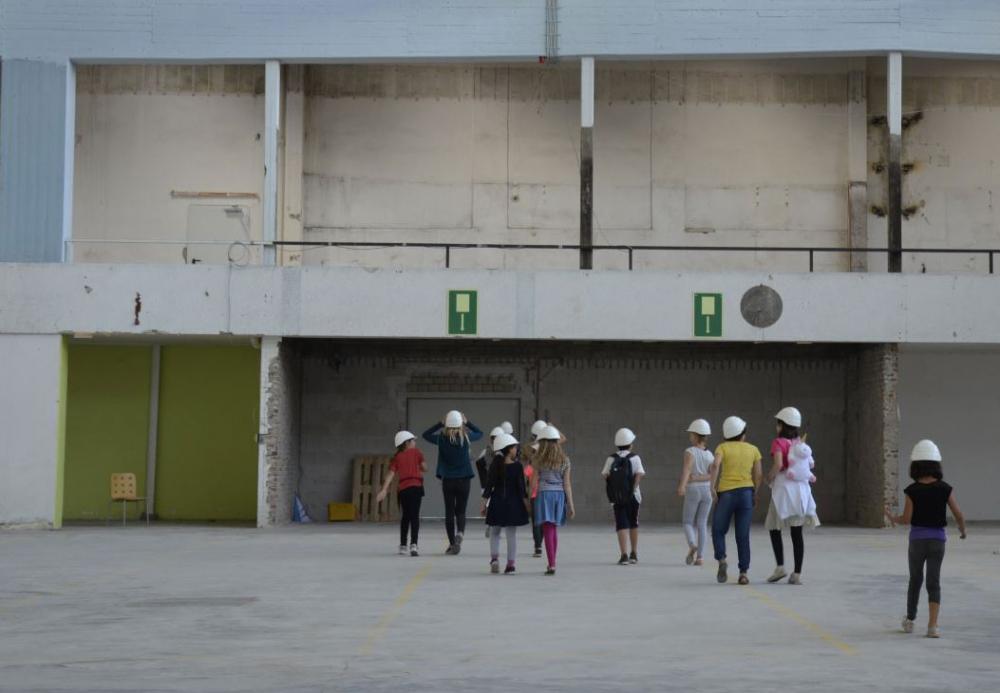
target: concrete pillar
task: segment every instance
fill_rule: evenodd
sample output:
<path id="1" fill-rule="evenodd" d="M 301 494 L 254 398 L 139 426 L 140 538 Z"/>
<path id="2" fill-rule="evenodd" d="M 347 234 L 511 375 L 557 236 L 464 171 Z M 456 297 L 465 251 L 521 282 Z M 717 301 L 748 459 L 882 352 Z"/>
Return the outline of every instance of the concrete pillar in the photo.
<path id="1" fill-rule="evenodd" d="M 71 62 L 52 63 L 32 60 L 4 60 L 3 65 L 3 87 L 0 96 L 0 262 L 58 262 L 71 260 L 69 241 L 72 235 L 76 92 L 75 67 Z"/>
<path id="2" fill-rule="evenodd" d="M 593 136 L 594 114 L 594 58 L 585 56 L 581 61 L 581 139 L 580 162 L 580 192 L 581 196 L 580 207 L 580 269 L 592 269 L 593 265 Z"/>
<path id="3" fill-rule="evenodd" d="M 257 527 L 283 525 L 291 521 L 294 498 L 298 488 L 301 362 L 293 343 L 274 337 L 263 337 L 261 341 L 260 388 L 260 429 L 258 439 L 258 492 Z M 324 508 L 310 508 L 313 515 L 323 514 Z"/>
<path id="4" fill-rule="evenodd" d="M 865 249 L 869 246 L 867 225 L 868 213 L 867 174 L 868 170 L 867 144 L 868 124 L 868 114 L 866 58 L 855 58 L 850 60 L 848 111 L 848 200 L 849 224 L 850 272 L 866 272 L 868 268 L 868 254 L 864 252 L 853 252 L 857 249 Z"/>
<path id="5" fill-rule="evenodd" d="M 899 490 L 898 470 L 899 426 L 898 397 L 897 393 L 899 365 L 898 345 L 892 344 L 861 346 L 857 355 L 852 358 L 848 371 L 847 424 L 847 457 L 845 510 L 847 522 L 871 528 L 885 526 L 884 509 L 887 503 L 895 506 Z"/>
<path id="6" fill-rule="evenodd" d="M 902 106 L 902 55 L 898 52 L 893 52 L 888 55 L 887 74 L 887 104 L 888 150 L 887 172 L 888 176 L 887 193 L 887 220 L 889 257 L 888 268 L 890 272 L 902 272 L 902 239 L 901 235 L 902 215 L 901 162 Z"/>
<path id="7" fill-rule="evenodd" d="M 265 113 L 263 215 L 263 239 L 264 243 L 263 264 L 274 265 L 276 261 L 275 246 L 267 244 L 277 240 L 278 218 L 278 202 L 279 174 L 278 157 L 280 133 L 281 93 L 281 67 L 279 61 L 271 60 L 265 63 Z"/>
<path id="8" fill-rule="evenodd" d="M 302 220 L 303 206 L 305 87 L 304 81 L 305 67 L 300 65 L 288 65 L 286 71 L 281 157 L 282 170 L 281 203 L 282 208 L 280 238 L 289 241 L 301 241 L 303 237 L 303 224 Z M 280 256 L 280 265 L 302 265 L 303 248 L 299 246 L 282 246 Z"/>

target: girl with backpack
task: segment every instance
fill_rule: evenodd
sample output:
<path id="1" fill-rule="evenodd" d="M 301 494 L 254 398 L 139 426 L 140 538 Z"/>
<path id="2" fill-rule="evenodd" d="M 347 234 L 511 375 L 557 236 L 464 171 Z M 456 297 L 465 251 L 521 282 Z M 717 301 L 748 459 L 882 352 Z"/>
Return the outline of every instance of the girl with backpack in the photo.
<path id="1" fill-rule="evenodd" d="M 685 561 L 687 565 L 703 566 L 703 554 L 708 534 L 707 522 L 712 503 L 710 484 L 714 462 L 714 456 L 707 448 L 706 441 L 711 432 L 710 424 L 705 419 L 697 419 L 691 423 L 687 429 L 691 446 L 684 453 L 681 479 L 677 491 L 678 495 L 684 498 L 682 520 L 688 547 L 688 551 Z"/>
<path id="2" fill-rule="evenodd" d="M 389 472 L 376 498 L 377 502 L 382 502 L 387 494 L 393 478 L 398 475 L 397 500 L 401 510 L 399 555 L 407 555 L 407 536 L 409 532 L 409 556 L 418 557 L 418 541 L 421 499 L 424 495 L 423 478 L 426 467 L 423 455 L 415 445 L 416 437 L 408 431 L 400 431 L 395 436 L 396 452 L 390 463 Z"/>
<path id="3" fill-rule="evenodd" d="M 905 633 L 912 633 L 924 577 L 925 563 L 929 613 L 926 637 L 939 638 L 938 619 L 941 601 L 940 572 L 945 552 L 947 519 L 945 510 L 950 509 L 958 525 L 961 539 L 966 539 L 966 526 L 964 517 L 955 499 L 952 487 L 943 481 L 941 453 L 936 444 L 929 440 L 922 440 L 914 446 L 911 455 L 910 477 L 914 480 L 904 491 L 906 498 L 903 514 L 896 516 L 886 507 L 886 516 L 892 524 L 910 524 L 909 545 L 909 579 L 906 614 L 902 622 L 902 628 Z"/>
<path id="4" fill-rule="evenodd" d="M 501 531 L 506 532 L 507 560 L 504 574 L 515 573 L 517 527 L 528 524 L 528 499 L 524 479 L 524 468 L 518 460 L 518 442 L 513 436 L 501 432 L 495 439 L 494 446 L 495 452 L 488 473 L 488 479 L 483 499 L 481 512 L 485 517 L 490 530 L 490 573 L 499 573 L 499 548 Z"/>
<path id="5" fill-rule="evenodd" d="M 435 476 L 441 480 L 445 506 L 445 524 L 449 545 L 445 553 L 450 556 L 459 554 L 466 523 L 466 510 L 470 489 L 471 479 L 475 476 L 470 457 L 470 443 L 482 438 L 482 432 L 460 412 L 454 410 L 447 413 L 443 421 L 437 423 L 422 434 L 423 438 L 438 448 L 438 458 Z"/>
<path id="6" fill-rule="evenodd" d="M 810 470 L 812 463 L 811 450 L 800 436 L 801 414 L 795 407 L 785 407 L 775 415 L 777 435 L 770 448 L 773 462 L 767 478 L 772 490 L 771 500 L 765 522 L 769 534 L 777 566 L 767 581 L 774 584 L 789 575 L 784 568 L 782 529 L 787 528 L 792 538 L 794 567 L 789 579 L 789 584 L 800 585 L 804 553 L 803 527 L 818 527 L 820 523 L 810 485 L 815 479 Z M 800 464 L 792 464 L 801 458 L 804 468 L 800 470 Z"/>
<path id="7" fill-rule="evenodd" d="M 639 485 L 645 474 L 641 459 L 638 455 L 633 454 L 632 449 L 636 436 L 629 428 L 622 428 L 615 433 L 616 453 L 608 457 L 602 470 L 602 475 L 606 481 L 608 499 L 612 503 L 620 554 L 618 565 L 636 564 L 638 560 L 637 555 L 639 512 L 642 497 Z M 632 553 L 626 553 L 630 542 Z"/>
<path id="8" fill-rule="evenodd" d="M 711 485 L 715 508 L 712 526 L 714 555 L 718 563 L 717 581 L 722 584 L 728 581 L 727 566 L 726 537 L 731 523 L 735 518 L 735 535 L 738 551 L 739 585 L 750 584 L 747 574 L 750 564 L 750 527 L 754 508 L 757 502 L 757 490 L 760 484 L 762 475 L 760 450 L 746 442 L 746 422 L 737 416 L 730 416 L 724 421 L 723 428 L 724 441 L 716 449 Z"/>
<path id="9" fill-rule="evenodd" d="M 571 520 L 575 515 L 575 510 L 571 482 L 570 461 L 562 449 L 561 443 L 562 437 L 556 427 L 549 425 L 538 435 L 538 449 L 533 458 L 535 473 L 532 477 L 531 495 L 537 495 L 534 511 L 536 524 L 541 526 L 547 559 L 545 575 L 555 575 L 558 544 L 557 527 L 565 524 L 568 515 Z"/>

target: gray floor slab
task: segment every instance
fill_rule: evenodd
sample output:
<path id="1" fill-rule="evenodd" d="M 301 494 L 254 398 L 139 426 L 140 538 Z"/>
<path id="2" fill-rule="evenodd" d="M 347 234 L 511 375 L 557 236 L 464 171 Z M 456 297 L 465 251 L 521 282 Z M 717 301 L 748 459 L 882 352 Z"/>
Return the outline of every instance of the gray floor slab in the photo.
<path id="1" fill-rule="evenodd" d="M 478 524 L 470 531 L 461 556 L 445 557 L 441 524 L 424 523 L 421 558 L 397 557 L 394 528 L 332 525 L 267 530 L 188 527 L 71 528 L 58 531 L 0 531 L 0 691 L 494 691 L 525 687 L 529 690 L 840 691 L 991 691 L 1000 679 L 1000 528 L 974 525 L 968 541 L 950 540 L 943 573 L 942 639 L 935 641 L 898 632 L 906 590 L 906 530 L 866 530 L 824 527 L 808 535 L 804 586 L 764 583 L 774 563 L 765 531 L 754 526 L 752 586 L 716 585 L 712 565 L 696 568 L 683 565 L 684 544 L 678 526 L 643 527 L 639 566 L 616 567 L 613 531 L 603 527 L 573 525 L 560 533 L 558 575 L 542 577 L 543 560 L 529 557 L 529 533 L 522 531 L 517 575 L 488 575 L 486 542 Z"/>

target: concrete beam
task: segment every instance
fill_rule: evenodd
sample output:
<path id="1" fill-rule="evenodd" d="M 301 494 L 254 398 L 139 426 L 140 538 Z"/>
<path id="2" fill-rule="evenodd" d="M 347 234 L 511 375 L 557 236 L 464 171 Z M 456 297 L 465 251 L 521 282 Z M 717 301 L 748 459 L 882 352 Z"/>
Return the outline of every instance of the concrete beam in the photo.
<path id="1" fill-rule="evenodd" d="M 280 236 L 284 241 L 301 241 L 303 237 L 303 192 L 305 112 L 304 66 L 290 64 L 286 68 L 280 154 L 282 172 L 280 194 L 282 210 Z M 303 247 L 284 246 L 281 250 L 280 265 L 302 265 Z"/>
<path id="2" fill-rule="evenodd" d="M 68 61 L 54 63 L 24 60 L 3 60 L 3 88 L 0 94 L 0 261 L 60 262 L 68 258 L 68 241 L 72 236 L 76 95 L 75 67 Z"/>
<path id="3" fill-rule="evenodd" d="M 888 268 L 890 272 L 901 272 L 902 268 L 902 228 L 901 152 L 902 138 L 902 55 L 898 52 L 889 53 L 887 61 L 887 123 L 888 127 L 887 196 L 887 242 L 890 252 L 888 258 Z"/>
<path id="4" fill-rule="evenodd" d="M 282 99 L 281 76 L 281 66 L 278 61 L 270 60 L 265 63 L 265 100 L 264 159 L 263 220 L 263 242 L 272 244 L 278 237 L 277 230 L 279 225 L 278 212 L 279 169 L 278 158 L 281 123 L 281 105 Z M 276 261 L 275 245 L 265 245 L 263 251 L 263 265 L 273 265 Z"/>
<path id="5" fill-rule="evenodd" d="M 868 110 L 866 60 L 862 58 L 851 59 L 848 80 L 848 210 L 849 232 L 848 244 L 852 251 L 850 255 L 850 270 L 856 272 L 863 272 L 868 270 L 868 255 L 864 252 L 853 252 L 854 249 L 866 249 L 869 245 L 867 224 L 868 214 L 868 198 L 867 181 L 868 163 L 867 148 L 868 126 Z"/>

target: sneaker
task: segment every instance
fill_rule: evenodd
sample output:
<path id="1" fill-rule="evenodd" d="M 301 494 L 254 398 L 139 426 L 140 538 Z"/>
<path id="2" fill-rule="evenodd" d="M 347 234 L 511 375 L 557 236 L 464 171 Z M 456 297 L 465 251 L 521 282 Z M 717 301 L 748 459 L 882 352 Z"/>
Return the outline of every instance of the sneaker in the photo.
<path id="1" fill-rule="evenodd" d="M 404 545 L 400 545 L 398 551 L 398 555 L 403 556 L 407 555 L 407 547 Z"/>
<path id="2" fill-rule="evenodd" d="M 914 621 L 908 618 L 903 618 L 901 626 L 903 632 L 909 634 L 913 632 L 914 628 Z"/>
<path id="3" fill-rule="evenodd" d="M 631 564 L 637 564 L 638 560 L 636 552 L 633 551 L 629 556 L 628 561 Z"/>
<path id="4" fill-rule="evenodd" d="M 726 583 L 728 579 L 727 570 L 727 563 L 724 561 L 719 563 L 717 574 L 717 582 L 721 584 Z"/>
<path id="5" fill-rule="evenodd" d="M 456 535 L 455 539 L 456 545 L 461 545 L 463 541 L 463 533 L 459 531 Z"/>
<path id="6" fill-rule="evenodd" d="M 795 585 L 802 585 L 801 577 L 799 573 L 792 573 L 789 579 L 788 584 Z"/>
<path id="7" fill-rule="evenodd" d="M 686 565 L 691 565 L 694 563 L 697 551 L 697 547 L 691 546 L 687 555 L 685 559 Z"/>
<path id="8" fill-rule="evenodd" d="M 929 626 L 927 630 L 926 637 L 936 639 L 940 637 L 940 635 L 937 626 Z"/>
<path id="9" fill-rule="evenodd" d="M 693 564 L 694 566 L 699 567 L 703 565 L 703 559 L 699 557 L 700 558 L 696 558 Z"/>
<path id="10" fill-rule="evenodd" d="M 459 551 L 456 544 L 452 544 L 446 549 L 445 554 L 448 555 L 457 555 Z"/>
<path id="11" fill-rule="evenodd" d="M 767 583 L 775 583 L 781 580 L 787 576 L 787 574 L 783 567 L 784 566 L 777 566 L 771 576 L 767 578 Z"/>
<path id="12" fill-rule="evenodd" d="M 627 554 L 623 553 L 618 561 L 618 565 L 628 565 L 629 563 L 629 558 Z"/>
<path id="13" fill-rule="evenodd" d="M 551 576 L 555 574 L 555 568 L 551 566 L 548 566 L 545 571 L 543 575 L 550 576 Z"/>
<path id="14" fill-rule="evenodd" d="M 508 563 L 505 568 L 504 573 L 505 574 L 511 574 L 516 572 L 515 565 L 512 563 Z"/>
<path id="15" fill-rule="evenodd" d="M 417 544 L 411 544 L 409 549 L 409 553 L 411 557 L 418 557 L 419 555 L 418 548 Z"/>
<path id="16" fill-rule="evenodd" d="M 542 552 L 541 548 L 536 547 L 533 552 L 532 557 L 540 557 L 542 556 Z"/>
<path id="17" fill-rule="evenodd" d="M 738 580 L 738 584 L 741 585 L 748 585 L 749 581 L 748 576 L 744 573 L 740 573 Z"/>
<path id="18" fill-rule="evenodd" d="M 497 559 L 490 560 L 490 573 L 495 574 L 499 574 L 499 565 Z"/>

